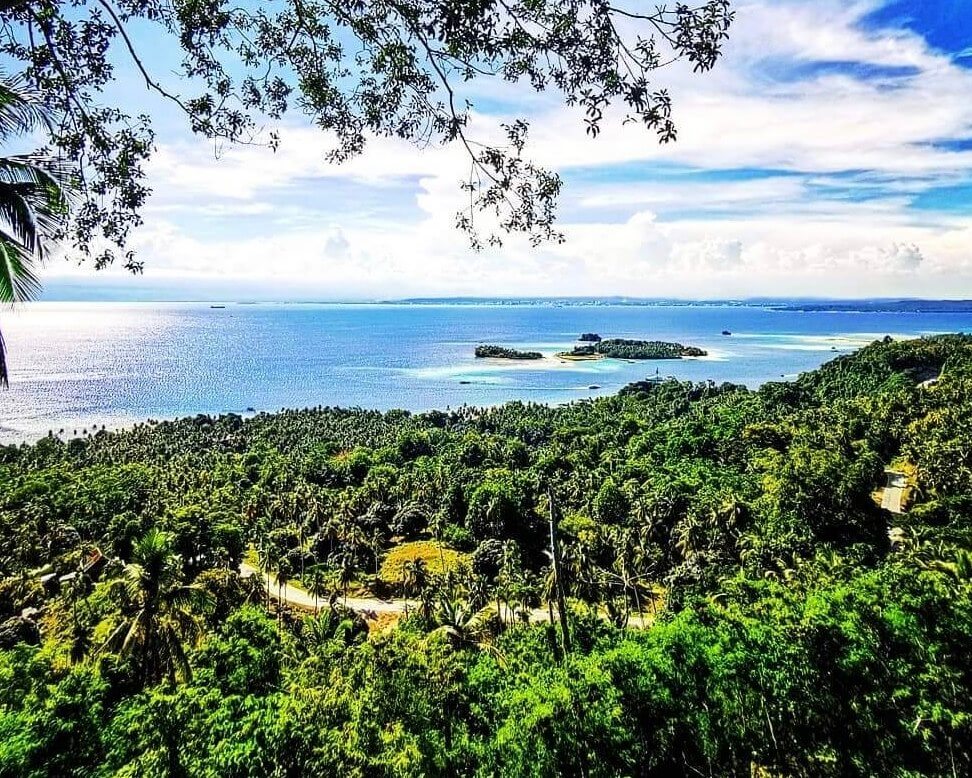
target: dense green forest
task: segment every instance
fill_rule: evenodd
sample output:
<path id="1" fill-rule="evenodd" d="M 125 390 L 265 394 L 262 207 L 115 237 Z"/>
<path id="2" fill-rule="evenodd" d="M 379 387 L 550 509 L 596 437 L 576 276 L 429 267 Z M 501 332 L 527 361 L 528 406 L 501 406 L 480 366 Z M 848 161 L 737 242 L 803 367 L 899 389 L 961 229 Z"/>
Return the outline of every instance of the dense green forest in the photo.
<path id="1" fill-rule="evenodd" d="M 132 430 L 0 450 L 0 776 L 151 776 L 448 775 L 573 776 L 958 776 L 972 773 L 972 336 L 945 336 L 906 342 L 884 340 L 788 383 L 771 383 L 754 392 L 735 385 L 645 382 L 611 397 L 556 407 L 528 404 L 417 414 L 328 408 L 144 424 Z M 347 592 L 411 598 L 409 614 L 391 625 L 342 607 Z M 321 597 L 318 615 L 274 607 L 262 582 L 270 572 Z M 903 514 L 880 508 L 887 467 L 905 478 Z M 261 571 L 248 579 L 237 574 L 244 558 Z M 400 559 L 404 547 L 430 552 Z"/>
<path id="2" fill-rule="evenodd" d="M 707 352 L 697 347 L 670 342 L 623 339 L 607 339 L 594 341 L 592 337 L 599 337 L 591 333 L 587 333 L 581 337 L 581 341 L 590 345 L 577 346 L 566 356 L 573 357 L 600 356 L 619 359 L 642 360 L 662 360 L 706 356 Z"/>
<path id="3" fill-rule="evenodd" d="M 539 360 L 543 358 L 542 353 L 533 351 L 523 351 L 492 345 L 480 345 L 475 348 L 475 356 L 478 358 L 496 358 L 516 360 Z"/>

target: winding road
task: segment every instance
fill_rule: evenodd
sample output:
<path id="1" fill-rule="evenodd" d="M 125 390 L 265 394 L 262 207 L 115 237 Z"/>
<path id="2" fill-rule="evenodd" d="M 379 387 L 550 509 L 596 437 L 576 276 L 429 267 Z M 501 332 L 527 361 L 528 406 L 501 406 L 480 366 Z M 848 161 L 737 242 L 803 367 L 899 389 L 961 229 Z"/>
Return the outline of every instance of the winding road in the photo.
<path id="1" fill-rule="evenodd" d="M 283 590 L 282 599 L 280 595 L 281 587 L 275 574 L 265 575 L 244 561 L 240 567 L 240 573 L 244 578 L 258 576 L 269 595 L 277 600 L 281 599 L 288 605 L 302 610 L 313 611 L 327 606 L 328 599 L 315 598 L 306 592 L 289 583 Z M 337 601 L 349 608 L 362 613 L 404 613 L 407 604 L 405 600 L 383 600 L 379 598 L 361 598 L 349 597 L 345 600 L 339 597 Z M 410 607 L 416 607 L 413 602 Z"/>
<path id="2" fill-rule="evenodd" d="M 329 600 L 320 598 L 315 601 L 314 597 L 303 590 L 289 583 L 284 590 L 279 584 L 276 574 L 266 575 L 244 561 L 240 566 L 241 577 L 259 576 L 265 591 L 274 599 L 281 600 L 293 608 L 313 612 L 328 606 Z M 406 606 L 412 609 L 419 607 L 419 603 L 415 601 L 397 600 L 385 600 L 378 598 L 339 597 L 336 601 L 345 606 L 368 617 L 376 618 L 381 614 L 398 614 L 406 612 Z M 544 608 L 536 608 L 529 611 L 529 623 L 547 622 L 550 618 L 550 612 Z M 640 628 L 645 628 L 654 618 L 646 620 L 646 614 L 642 613 L 639 617 L 632 616 L 630 626 L 634 627 L 636 620 L 640 620 Z M 514 618 L 511 612 L 503 605 L 502 614 L 503 620 L 510 620 Z"/>

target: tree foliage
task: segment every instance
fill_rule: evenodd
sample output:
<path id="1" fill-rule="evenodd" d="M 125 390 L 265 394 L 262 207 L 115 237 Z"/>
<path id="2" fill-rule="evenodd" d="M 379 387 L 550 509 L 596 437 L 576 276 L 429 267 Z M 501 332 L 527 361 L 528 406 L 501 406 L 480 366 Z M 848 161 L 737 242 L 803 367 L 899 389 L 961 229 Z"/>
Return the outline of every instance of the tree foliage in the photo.
<path id="1" fill-rule="evenodd" d="M 484 240 L 499 242 L 503 231 L 521 231 L 535 241 L 556 238 L 554 204 L 562 183 L 557 175 L 532 163 L 524 153 L 528 127 L 521 117 L 508 120 L 497 143 L 469 135 L 479 82 L 502 81 L 518 86 L 519 92 L 554 90 L 566 104 L 578 106 L 589 134 L 596 136 L 616 104 L 621 120 L 638 122 L 666 142 L 676 137 L 670 95 L 654 78 L 656 69 L 681 58 L 699 72 L 714 67 L 732 19 L 728 0 L 706 0 L 695 7 L 680 3 L 646 9 L 637 4 L 618 5 L 602 0 L 486 0 L 468 3 L 420 0 L 381 0 L 377 2 L 294 0 L 278 3 L 171 0 L 85 0 L 75 2 L 9 0 L 0 4 L 0 51 L 39 93 L 56 120 L 50 143 L 60 155 L 79 164 L 84 198 L 70 232 L 76 246 L 102 267 L 122 254 L 128 267 L 138 269 L 139 261 L 122 247 L 149 193 L 144 170 L 155 142 L 150 118 L 112 103 L 110 84 L 120 71 L 129 71 L 185 115 L 192 131 L 220 142 L 279 144 L 274 126 L 291 110 L 303 114 L 334 141 L 328 159 L 340 163 L 363 152 L 370 137 L 398 137 L 422 146 L 456 141 L 469 153 L 471 174 L 463 185 L 470 203 L 456 218 L 477 246 Z M 179 80 L 168 79 L 142 41 L 155 39 L 181 57 Z M 486 211 L 499 226 L 484 236 L 476 229 L 476 215 Z"/>
<path id="2" fill-rule="evenodd" d="M 11 639 L 0 652 L 0 775 L 616 775 L 955 776 L 972 771 L 972 678 L 967 650 L 972 624 L 972 516 L 968 417 L 972 410 L 972 336 L 946 336 L 906 342 L 881 341 L 790 382 L 759 389 L 673 382 L 639 384 L 619 396 L 555 407 L 522 404 L 419 415 L 335 409 L 290 411 L 247 419 L 198 417 L 62 442 L 55 438 L 0 450 L 0 626 Z M 340 607 L 335 592 L 379 585 L 383 562 L 388 580 L 411 600 L 408 615 L 392 629 Z M 275 573 L 289 584 L 327 591 L 313 616 L 269 608 L 262 581 Z M 904 474 L 912 494 L 908 511 L 897 516 L 879 508 L 886 466 Z M 256 552 L 259 571 L 247 580 L 235 571 L 244 544 Z M 96 545 L 113 557 L 99 572 L 87 566 Z M 205 591 L 215 607 L 190 601 L 189 591 Z M 551 533 L 559 550 L 556 576 L 549 555 Z"/>

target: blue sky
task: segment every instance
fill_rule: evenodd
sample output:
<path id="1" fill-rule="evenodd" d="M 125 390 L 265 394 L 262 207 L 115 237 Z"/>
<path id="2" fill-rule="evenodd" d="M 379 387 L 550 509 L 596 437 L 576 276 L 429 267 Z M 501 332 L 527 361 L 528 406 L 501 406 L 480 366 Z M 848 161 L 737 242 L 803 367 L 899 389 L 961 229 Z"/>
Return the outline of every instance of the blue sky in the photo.
<path id="1" fill-rule="evenodd" d="M 467 162 L 456 148 L 418 151 L 396 141 L 376 140 L 360 159 L 336 168 L 323 162 L 329 139 L 294 116 L 283 129 L 283 147 L 276 153 L 252 147 L 225 150 L 217 159 L 210 144 L 187 134 L 179 116 L 147 93 L 135 77 L 121 77 L 115 91 L 130 105 L 143 106 L 158 117 L 159 148 L 151 167 L 152 199 L 134 244 L 147 266 L 141 279 L 53 264 L 47 269 L 48 298 L 369 299 L 416 295 L 591 294 L 698 297 L 777 295 L 972 297 L 972 4 L 964 0 L 913 2 L 866 0 L 741 0 L 725 58 L 714 72 L 700 77 L 679 66 L 658 72 L 657 81 L 670 87 L 680 132 L 678 143 L 661 146 L 637 128 L 613 126 L 594 142 L 585 135 L 580 115 L 549 96 L 535 97 L 500 86 L 483 88 L 473 130 L 488 140 L 514 108 L 532 122 L 531 156 L 564 175 L 560 220 L 567 242 L 535 249 L 513 238 L 503 248 L 473 255 L 452 225 Z M 173 52 L 157 50 L 149 64 L 160 72 L 171 70 Z"/>

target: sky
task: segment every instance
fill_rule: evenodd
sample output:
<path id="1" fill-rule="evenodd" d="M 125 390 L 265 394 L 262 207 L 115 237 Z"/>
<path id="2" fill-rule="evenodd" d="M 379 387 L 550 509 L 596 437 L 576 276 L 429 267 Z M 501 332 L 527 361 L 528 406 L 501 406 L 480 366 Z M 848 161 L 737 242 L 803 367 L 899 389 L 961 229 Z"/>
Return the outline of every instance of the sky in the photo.
<path id="1" fill-rule="evenodd" d="M 134 279 L 119 270 L 97 272 L 68 262 L 51 262 L 45 270 L 46 299 L 368 300 L 423 296 L 604 296 L 723 298 L 770 296 L 972 298 L 972 4 L 966 0 L 739 0 L 724 57 L 713 72 L 699 76 L 680 66 L 656 71 L 656 83 L 670 88 L 679 135 L 675 144 L 659 145 L 649 132 L 609 122 L 595 141 L 586 136 L 581 114 L 547 94 L 486 90 L 471 130 L 488 139 L 502 122 L 521 115 L 532 123 L 527 155 L 564 177 L 558 220 L 566 242 L 534 248 L 520 238 L 476 254 L 453 225 L 469 160 L 453 146 L 420 151 L 399 141 L 375 140 L 360 158 L 339 166 L 325 162 L 329 139 L 294 115 L 282 129 L 279 151 L 258 147 L 228 148 L 215 155 L 212 143 L 190 135 L 178 115 L 146 93 L 138 79 L 122 77 L 116 88 L 129 106 L 144 107 L 155 115 L 159 144 L 148 171 L 154 192 L 131 244 L 145 264 L 145 274 Z M 167 71 L 167 54 L 149 42 L 147 65 Z"/>

